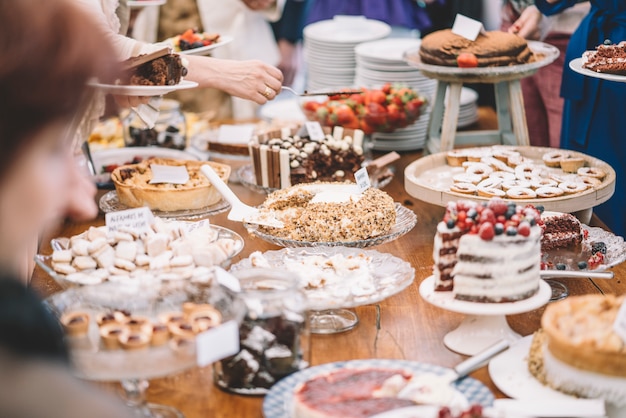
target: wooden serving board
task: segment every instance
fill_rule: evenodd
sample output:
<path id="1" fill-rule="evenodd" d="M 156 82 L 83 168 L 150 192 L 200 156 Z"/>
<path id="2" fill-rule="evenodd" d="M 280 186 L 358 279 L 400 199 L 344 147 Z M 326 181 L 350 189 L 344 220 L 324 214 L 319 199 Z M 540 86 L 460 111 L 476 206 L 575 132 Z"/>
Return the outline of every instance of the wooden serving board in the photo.
<path id="1" fill-rule="evenodd" d="M 447 152 L 441 152 L 418 159 L 407 166 L 405 170 L 405 189 L 412 196 L 426 202 L 441 206 L 445 206 L 448 202 L 459 200 L 486 201 L 490 198 L 449 191 L 450 187 L 453 183 L 452 177 L 465 171 L 463 167 L 457 167 L 449 166 L 446 160 Z M 570 213 L 590 209 L 608 200 L 614 194 L 616 174 L 612 167 L 603 161 L 579 152 L 567 151 L 572 154 L 584 158 L 587 166 L 600 168 L 607 174 L 599 186 L 593 187 L 579 193 L 564 195 L 552 198 L 516 199 L 503 198 L 507 200 L 514 201 L 520 204 L 528 204 L 543 205 L 546 210 Z M 518 151 L 525 157 L 532 159 L 535 163 L 543 165 L 542 155 L 556 150 L 552 148 L 525 146 L 501 146 L 497 147 Z"/>

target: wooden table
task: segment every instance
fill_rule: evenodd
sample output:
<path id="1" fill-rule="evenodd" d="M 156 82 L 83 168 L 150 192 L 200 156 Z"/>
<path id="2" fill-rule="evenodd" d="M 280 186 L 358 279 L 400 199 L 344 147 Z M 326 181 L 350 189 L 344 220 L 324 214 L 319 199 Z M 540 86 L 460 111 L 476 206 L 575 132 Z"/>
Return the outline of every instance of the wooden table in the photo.
<path id="1" fill-rule="evenodd" d="M 422 280 L 431 275 L 433 242 L 436 226 L 442 217 L 444 208 L 421 202 L 405 193 L 403 174 L 405 166 L 420 157 L 422 153 L 406 153 L 395 163 L 396 175 L 392 183 L 384 189 L 396 200 L 414 211 L 418 218 L 418 225 L 406 235 L 393 242 L 376 247 L 378 251 L 391 253 L 411 263 L 416 272 L 414 284 L 402 292 L 378 304 L 355 308 L 361 322 L 354 330 L 334 335 L 316 335 L 312 337 L 312 364 L 317 365 L 330 362 L 354 359 L 385 358 L 410 360 L 451 367 L 462 361 L 466 357 L 447 350 L 442 341 L 445 334 L 458 326 L 464 316 L 431 306 L 419 297 L 418 287 Z M 232 395 L 221 391 L 213 385 L 211 367 L 193 369 L 183 374 L 152 381 L 147 394 L 148 400 L 176 407 L 189 418 L 224 417 L 262 417 L 262 398 Z M 572 295 L 595 293 L 626 294 L 626 263 L 614 268 L 615 280 L 570 279 L 566 282 Z M 277 248 L 259 239 L 251 238 L 240 224 L 226 220 L 226 213 L 211 218 L 212 222 L 239 232 L 246 240 L 245 248 L 235 262 L 257 250 L 268 250 Z M 528 335 L 538 329 L 543 308 L 532 312 L 507 317 L 510 325 L 520 335 Z M 31 284 L 43 297 L 61 290 L 44 272 L 37 269 Z M 91 223 L 66 223 L 57 230 L 50 232 L 50 236 L 70 236 L 86 230 Z M 252 204 L 260 204 L 265 197 L 238 185 L 232 187 L 243 201 Z M 470 375 L 486 384 L 497 397 L 505 397 L 491 382 L 487 369 L 483 367 Z M 102 225 L 105 219 L 101 216 L 91 224 Z M 106 389 L 116 390 L 116 384 L 102 384 Z M 52 251 L 46 243 L 41 251 L 46 254 Z"/>

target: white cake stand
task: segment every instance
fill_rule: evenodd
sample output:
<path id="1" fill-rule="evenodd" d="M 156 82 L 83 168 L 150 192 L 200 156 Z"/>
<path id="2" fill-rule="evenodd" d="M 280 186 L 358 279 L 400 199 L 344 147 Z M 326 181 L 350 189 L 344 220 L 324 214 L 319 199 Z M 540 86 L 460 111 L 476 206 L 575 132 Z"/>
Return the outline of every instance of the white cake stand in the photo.
<path id="1" fill-rule="evenodd" d="M 447 333 L 444 339 L 444 344 L 451 350 L 466 355 L 474 355 L 478 353 L 499 340 L 504 339 L 512 343 L 522 337 L 513 331 L 507 323 L 505 315 L 517 314 L 531 311 L 544 305 L 550 300 L 551 290 L 548 284 L 541 280 L 539 290 L 535 295 L 527 299 L 508 303 L 482 303 L 456 300 L 452 292 L 435 292 L 434 276 L 430 276 L 420 283 L 419 291 L 422 298 L 433 305 L 446 310 L 467 315 L 457 328 Z"/>

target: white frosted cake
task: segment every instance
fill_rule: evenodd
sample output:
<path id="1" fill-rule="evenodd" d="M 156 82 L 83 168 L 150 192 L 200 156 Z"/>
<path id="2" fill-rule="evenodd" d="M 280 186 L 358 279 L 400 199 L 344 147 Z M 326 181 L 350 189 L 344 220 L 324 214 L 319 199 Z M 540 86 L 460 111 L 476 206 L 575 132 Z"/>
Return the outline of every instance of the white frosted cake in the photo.
<path id="1" fill-rule="evenodd" d="M 541 242 L 540 213 L 533 207 L 525 207 L 509 204 L 499 199 L 493 199 L 488 203 L 476 203 L 467 201 L 451 202 L 447 207 L 443 222 L 439 222 L 434 242 L 434 264 L 435 288 L 439 291 L 452 291 L 457 299 L 481 302 L 508 302 L 528 298 L 535 294 L 539 288 L 541 253 Z"/>

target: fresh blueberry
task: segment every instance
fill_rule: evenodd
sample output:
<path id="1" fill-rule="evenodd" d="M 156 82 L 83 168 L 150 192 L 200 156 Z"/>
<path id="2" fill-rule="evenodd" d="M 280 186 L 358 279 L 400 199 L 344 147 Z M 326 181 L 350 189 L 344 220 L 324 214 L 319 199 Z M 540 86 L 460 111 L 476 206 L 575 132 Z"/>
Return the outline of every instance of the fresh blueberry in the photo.
<path id="1" fill-rule="evenodd" d="M 494 227 L 495 236 L 496 235 L 500 235 L 504 233 L 504 225 L 501 223 L 496 223 Z"/>
<path id="2" fill-rule="evenodd" d="M 509 236 L 516 236 L 518 231 L 517 232 L 517 228 L 513 226 L 509 226 L 506 230 L 506 235 Z"/>
<path id="3" fill-rule="evenodd" d="M 535 206 L 536 210 L 540 213 L 543 213 L 545 211 L 545 207 L 542 205 L 537 205 Z"/>
<path id="4" fill-rule="evenodd" d="M 513 208 L 509 207 L 506 212 L 505 214 L 505 218 L 508 219 L 510 219 L 514 214 L 515 216 L 516 212 L 515 208 Z"/>
<path id="5" fill-rule="evenodd" d="M 594 254 L 598 252 L 603 253 L 601 254 L 606 254 L 607 250 L 607 247 L 605 243 L 603 242 L 594 242 L 592 245 L 592 253 Z"/>
<path id="6" fill-rule="evenodd" d="M 579 269 L 586 269 L 588 267 L 588 263 L 585 261 L 579 261 L 577 265 Z"/>
<path id="7" fill-rule="evenodd" d="M 475 219 L 478 214 L 478 212 L 473 208 L 472 208 L 467 211 L 467 217 L 473 219 Z"/>
<path id="8" fill-rule="evenodd" d="M 566 269 L 566 265 L 563 263 L 557 263 L 555 267 L 556 267 L 557 270 L 564 270 Z"/>
<path id="9" fill-rule="evenodd" d="M 609 39 L 605 39 L 603 43 L 603 44 L 609 46 L 607 45 L 611 45 L 614 43 Z"/>
<path id="10" fill-rule="evenodd" d="M 454 220 L 455 219 L 448 219 L 448 221 L 446 223 L 447 228 L 449 229 L 453 229 L 455 227 L 456 223 Z"/>

